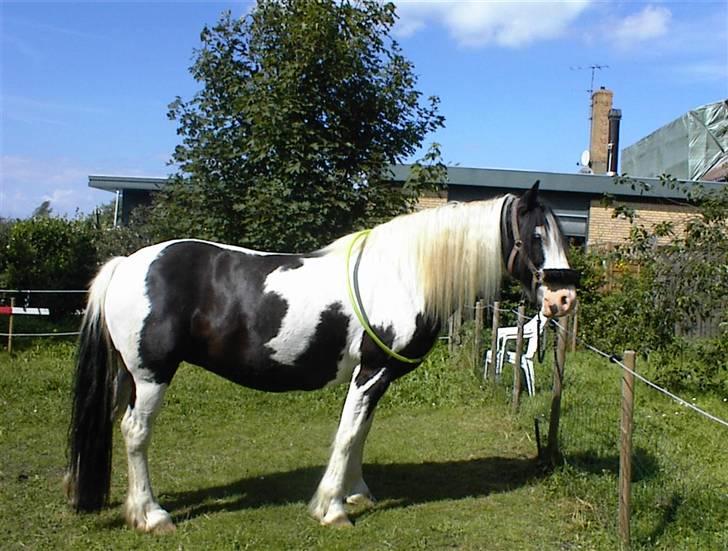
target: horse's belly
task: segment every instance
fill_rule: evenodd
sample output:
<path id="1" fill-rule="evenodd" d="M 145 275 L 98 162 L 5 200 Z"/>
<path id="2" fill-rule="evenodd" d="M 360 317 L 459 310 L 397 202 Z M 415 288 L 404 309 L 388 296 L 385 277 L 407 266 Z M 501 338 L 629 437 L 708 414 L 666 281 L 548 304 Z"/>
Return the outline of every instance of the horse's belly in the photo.
<path id="1" fill-rule="evenodd" d="M 351 373 L 352 369 L 345 366 L 340 366 L 329 357 L 307 358 L 290 365 L 279 363 L 269 357 L 264 359 L 248 360 L 241 359 L 232 363 L 229 358 L 209 358 L 200 358 L 190 359 L 190 363 L 196 364 L 231 381 L 241 385 L 259 390 L 273 392 L 281 392 L 297 390 L 314 390 L 342 382 L 342 371 Z"/>

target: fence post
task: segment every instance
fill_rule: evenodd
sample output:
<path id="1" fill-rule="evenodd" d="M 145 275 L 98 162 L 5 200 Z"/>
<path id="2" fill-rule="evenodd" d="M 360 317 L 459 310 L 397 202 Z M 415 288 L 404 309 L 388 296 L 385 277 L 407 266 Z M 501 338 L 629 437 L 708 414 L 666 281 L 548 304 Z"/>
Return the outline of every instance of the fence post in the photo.
<path id="1" fill-rule="evenodd" d="M 497 350 L 497 335 L 499 327 L 499 301 L 495 301 L 493 305 L 492 332 L 491 341 L 491 361 L 488 367 L 490 368 L 489 377 L 492 382 L 496 380 Z"/>
<path id="2" fill-rule="evenodd" d="M 455 313 L 448 318 L 448 354 L 452 354 L 454 346 L 453 337 L 453 331 L 454 319 Z"/>
<path id="3" fill-rule="evenodd" d="M 522 384 L 521 361 L 523 350 L 523 330 L 525 315 L 525 306 L 523 303 L 519 305 L 518 312 L 517 333 L 516 350 L 515 352 L 513 388 L 512 403 L 512 409 L 513 413 L 516 413 L 518 409 L 520 401 L 520 396 L 522 392 Z"/>
<path id="4" fill-rule="evenodd" d="M 623 371 L 622 390 L 622 403 L 620 429 L 620 460 L 619 483 L 619 509 L 618 514 L 619 534 L 623 549 L 628 549 L 630 545 L 630 517 L 632 453 L 633 410 L 634 400 L 634 374 L 626 369 Z M 623 364 L 631 370 L 635 371 L 635 351 L 625 351 Z"/>
<path id="5" fill-rule="evenodd" d="M 474 371 L 478 372 L 482 359 L 482 334 L 484 323 L 484 304 L 482 300 L 478 300 L 475 304 L 474 337 Z"/>
<path id="6" fill-rule="evenodd" d="M 572 322 L 571 327 L 570 342 L 570 346 L 569 348 L 571 352 L 576 352 L 576 346 L 578 326 L 578 313 L 579 305 L 578 300 L 575 300 L 573 312 L 571 316 Z"/>
<path id="7" fill-rule="evenodd" d="M 8 353 L 12 353 L 12 346 L 13 324 L 13 316 L 12 309 L 15 305 L 15 298 L 12 296 L 10 300 L 11 312 L 8 319 L 8 338 L 7 345 Z"/>
<path id="8" fill-rule="evenodd" d="M 459 306 L 454 315 L 453 322 L 453 340 L 455 345 L 460 346 L 461 344 L 462 315 L 462 306 Z"/>
<path id="9" fill-rule="evenodd" d="M 556 355 L 554 363 L 552 399 L 550 412 L 549 427 L 547 447 L 547 456 L 553 466 L 558 462 L 560 455 L 558 440 L 560 418 L 561 400 L 563 384 L 563 377 L 565 365 L 566 341 L 566 329 L 565 322 L 557 325 L 556 338 Z"/>

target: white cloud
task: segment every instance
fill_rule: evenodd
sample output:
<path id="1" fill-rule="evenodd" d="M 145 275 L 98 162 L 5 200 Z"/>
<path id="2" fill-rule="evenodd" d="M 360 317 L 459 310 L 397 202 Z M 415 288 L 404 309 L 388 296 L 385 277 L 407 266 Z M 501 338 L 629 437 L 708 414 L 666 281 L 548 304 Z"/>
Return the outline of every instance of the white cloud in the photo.
<path id="1" fill-rule="evenodd" d="M 661 37 L 667 34 L 672 15 L 671 11 L 667 7 L 648 5 L 641 12 L 627 16 L 615 25 L 611 30 L 618 44 L 622 47 L 628 47 L 638 43 Z"/>
<path id="2" fill-rule="evenodd" d="M 429 24 L 443 25 L 460 46 L 479 47 L 490 45 L 514 48 L 524 46 L 537 41 L 555 38 L 564 34 L 568 30 L 570 25 L 591 3 L 587 0 L 576 0 L 565 2 L 494 2 L 472 1 L 442 2 L 399 2 L 397 8 L 400 19 L 394 30 L 395 37 L 407 37 L 422 29 Z"/>

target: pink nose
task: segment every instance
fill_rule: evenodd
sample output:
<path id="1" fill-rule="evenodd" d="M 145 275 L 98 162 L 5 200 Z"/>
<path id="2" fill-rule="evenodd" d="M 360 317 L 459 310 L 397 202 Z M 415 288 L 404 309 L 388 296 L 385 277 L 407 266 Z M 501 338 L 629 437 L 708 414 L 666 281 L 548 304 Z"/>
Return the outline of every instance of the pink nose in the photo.
<path id="1" fill-rule="evenodd" d="M 576 291 L 572 288 L 564 288 L 566 289 L 553 290 L 547 289 L 544 294 L 542 313 L 547 317 L 561 317 L 568 314 L 573 308 L 576 298 Z"/>

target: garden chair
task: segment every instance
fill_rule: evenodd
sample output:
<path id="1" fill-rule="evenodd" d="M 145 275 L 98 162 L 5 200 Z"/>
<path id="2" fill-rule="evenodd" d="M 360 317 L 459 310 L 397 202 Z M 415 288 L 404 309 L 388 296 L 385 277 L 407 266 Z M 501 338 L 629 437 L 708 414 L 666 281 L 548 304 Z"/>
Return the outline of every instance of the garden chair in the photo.
<path id="1" fill-rule="evenodd" d="M 524 373 L 528 395 L 533 396 L 535 392 L 535 377 L 533 363 L 533 359 L 538 347 L 538 339 L 547 322 L 546 318 L 540 312 L 523 326 L 523 337 L 527 342 L 524 348 L 521 359 L 521 368 Z M 516 341 L 518 329 L 517 327 L 503 327 L 498 329 L 496 343 L 496 360 L 495 373 L 498 377 L 502 372 L 504 361 L 515 365 L 515 352 L 507 351 L 508 341 Z M 492 350 L 488 350 L 486 354 L 483 377 L 487 377 L 487 372 L 492 356 Z"/>

